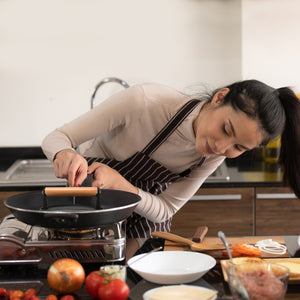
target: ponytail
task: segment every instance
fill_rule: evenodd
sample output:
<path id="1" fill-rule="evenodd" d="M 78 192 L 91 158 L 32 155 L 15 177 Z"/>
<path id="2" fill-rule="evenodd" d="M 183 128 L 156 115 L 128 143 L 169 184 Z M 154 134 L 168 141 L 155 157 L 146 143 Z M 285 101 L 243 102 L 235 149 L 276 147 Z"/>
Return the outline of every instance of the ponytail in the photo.
<path id="1" fill-rule="evenodd" d="M 279 161 L 282 164 L 284 173 L 283 176 L 283 181 L 291 187 L 298 198 L 300 198 L 300 101 L 292 90 L 286 87 L 277 89 L 279 98 L 284 109 L 286 117 L 285 127 L 281 136 L 281 147 Z"/>

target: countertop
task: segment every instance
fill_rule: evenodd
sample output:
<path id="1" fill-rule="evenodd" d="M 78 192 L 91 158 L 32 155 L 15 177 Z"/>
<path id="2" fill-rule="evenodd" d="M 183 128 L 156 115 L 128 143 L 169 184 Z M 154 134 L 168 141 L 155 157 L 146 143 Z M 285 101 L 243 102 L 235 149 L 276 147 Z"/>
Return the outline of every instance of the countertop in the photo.
<path id="1" fill-rule="evenodd" d="M 265 187 L 269 186 L 274 187 L 279 187 L 284 186 L 282 179 L 282 172 L 280 166 L 277 164 L 269 164 L 264 162 L 261 149 L 255 149 L 245 153 L 239 157 L 234 159 L 226 159 L 224 163 L 226 165 L 229 179 L 217 179 L 205 181 L 201 188 L 232 187 Z M 51 180 L 48 184 L 38 183 L 30 183 L 20 182 L 16 184 L 12 184 L 1 180 L 1 178 L 12 164 L 19 159 L 46 159 L 40 147 L 30 147 L 20 148 L 0 148 L 0 191 L 36 190 L 38 189 L 42 189 L 46 186 L 66 186 L 66 181 L 59 179 L 56 181 Z"/>
<path id="2" fill-rule="evenodd" d="M 25 266 L 19 264 L 17 265 L 6 265 L 0 266 L 0 287 L 4 287 L 8 289 L 19 289 L 24 290 L 28 288 L 36 288 L 39 296 L 41 300 L 44 300 L 48 294 L 53 293 L 48 284 L 46 279 L 48 266 L 39 267 L 33 264 Z M 220 264 L 218 264 L 200 279 L 188 284 L 202 286 L 214 289 L 218 291 L 218 295 L 217 300 L 233 300 L 227 284 L 224 280 L 221 269 Z M 142 300 L 142 294 L 146 291 L 152 288 L 158 287 L 159 285 L 148 282 L 143 279 L 128 267 L 127 269 L 127 283 L 130 288 L 130 296 L 128 300 Z M 284 239 L 289 251 L 290 257 L 299 257 L 299 249 L 298 236 L 283 236 Z M 285 300 L 300 299 L 300 290 L 298 284 L 289 284 Z M 90 299 L 84 287 L 74 293 L 75 300 Z M 140 249 L 140 253 L 148 252 L 155 246 L 153 240 L 155 239 L 150 240 Z M 99 269 L 99 264 L 84 265 L 86 273 Z M 156 242 L 164 244 L 164 240 L 160 239 Z"/>

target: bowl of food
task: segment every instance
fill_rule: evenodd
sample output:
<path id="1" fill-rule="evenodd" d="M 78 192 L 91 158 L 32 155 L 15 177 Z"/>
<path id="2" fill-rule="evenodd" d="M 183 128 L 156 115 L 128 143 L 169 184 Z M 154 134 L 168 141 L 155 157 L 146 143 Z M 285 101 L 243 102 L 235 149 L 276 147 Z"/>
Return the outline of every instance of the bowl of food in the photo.
<path id="1" fill-rule="evenodd" d="M 246 300 L 239 295 L 241 289 L 238 285 L 243 285 L 247 293 L 250 300 L 283 300 L 286 293 L 289 276 L 289 269 L 286 267 L 278 264 L 270 263 L 244 263 L 235 265 L 234 271 L 231 267 L 226 269 L 230 290 L 234 300 Z"/>
<path id="2" fill-rule="evenodd" d="M 215 266 L 216 260 L 210 256 L 202 253 L 186 251 L 161 251 L 148 254 L 143 254 L 137 255 L 128 260 L 128 266 L 147 281 L 159 284 L 179 284 L 192 282 L 199 279 L 206 273 Z"/>

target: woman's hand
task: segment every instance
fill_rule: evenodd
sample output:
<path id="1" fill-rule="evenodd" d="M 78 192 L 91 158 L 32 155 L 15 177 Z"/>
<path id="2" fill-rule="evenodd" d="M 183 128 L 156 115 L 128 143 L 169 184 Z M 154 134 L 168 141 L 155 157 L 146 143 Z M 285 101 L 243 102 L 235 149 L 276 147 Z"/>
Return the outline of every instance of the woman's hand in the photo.
<path id="1" fill-rule="evenodd" d="M 84 158 L 75 151 L 71 149 L 66 149 L 57 153 L 53 162 L 54 166 L 55 175 L 59 178 L 64 178 L 68 179 L 69 186 L 80 186 L 87 176 L 88 163 Z"/>
<path id="2" fill-rule="evenodd" d="M 115 170 L 106 165 L 101 163 L 96 162 L 94 163 L 88 167 L 88 174 L 94 173 L 93 186 L 96 186 L 103 189 L 108 189 L 121 190 L 133 193 L 138 194 L 138 189 L 134 186 L 128 181 L 119 173 Z"/>

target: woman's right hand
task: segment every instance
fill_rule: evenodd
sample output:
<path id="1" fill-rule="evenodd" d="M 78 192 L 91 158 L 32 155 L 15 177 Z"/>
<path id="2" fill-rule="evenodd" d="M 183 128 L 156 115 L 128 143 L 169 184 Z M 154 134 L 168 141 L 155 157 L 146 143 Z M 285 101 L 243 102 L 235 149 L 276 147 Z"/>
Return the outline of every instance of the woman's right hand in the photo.
<path id="1" fill-rule="evenodd" d="M 66 178 L 68 181 L 68 185 L 72 187 L 75 186 L 80 186 L 87 176 L 88 163 L 83 157 L 74 150 L 70 149 L 66 149 L 57 153 L 55 157 L 53 162 L 55 175 L 59 178 Z"/>

